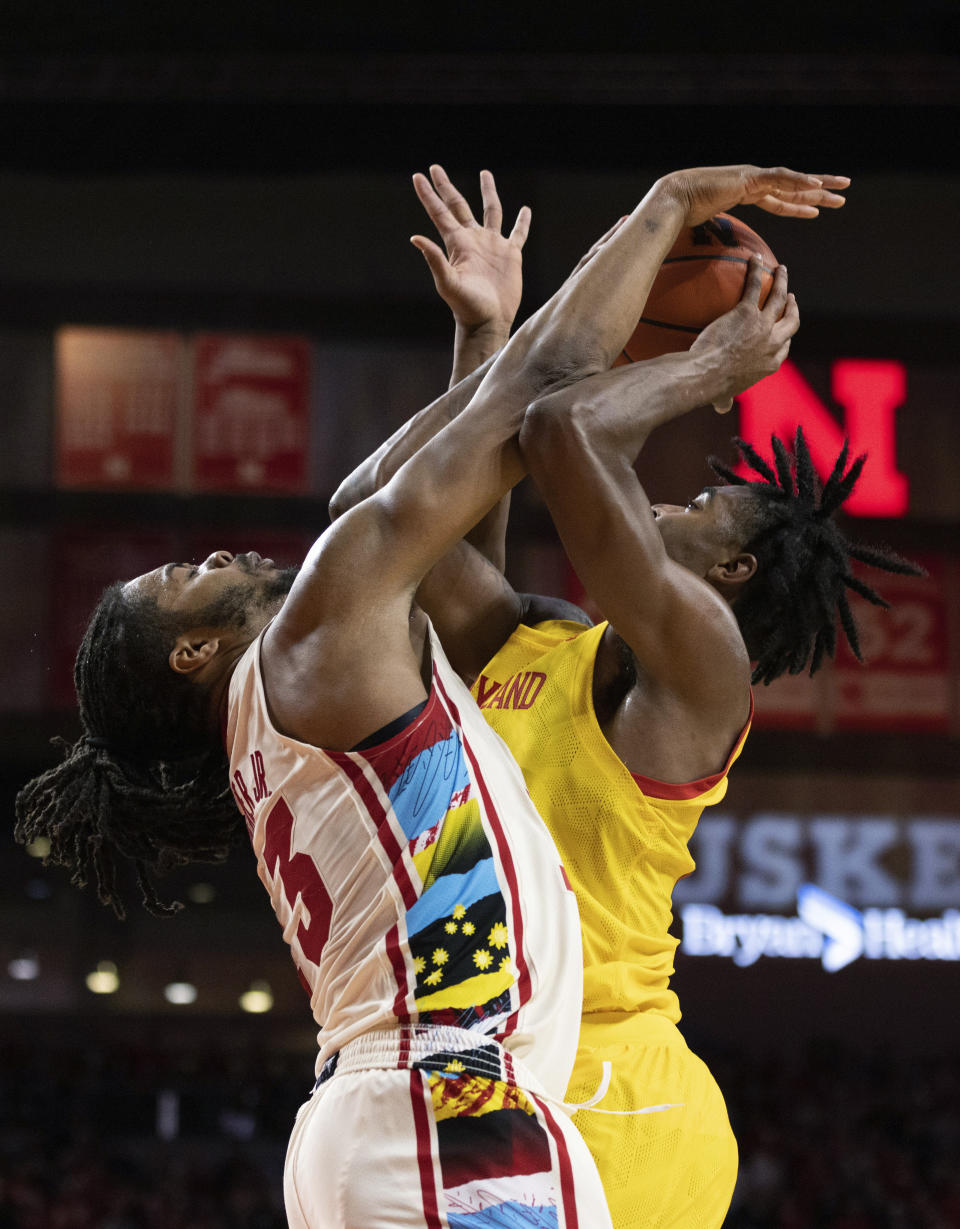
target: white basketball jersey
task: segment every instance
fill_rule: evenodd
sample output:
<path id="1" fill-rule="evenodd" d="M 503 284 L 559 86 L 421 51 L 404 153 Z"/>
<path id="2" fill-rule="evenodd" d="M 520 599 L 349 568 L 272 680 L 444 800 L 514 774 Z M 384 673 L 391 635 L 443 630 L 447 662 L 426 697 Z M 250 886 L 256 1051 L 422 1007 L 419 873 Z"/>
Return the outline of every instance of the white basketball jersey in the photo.
<path id="1" fill-rule="evenodd" d="M 227 743 L 233 792 L 247 822 L 259 868 L 320 1027 L 318 1068 L 347 1042 L 371 1030 L 407 1025 L 451 1025 L 496 1039 L 540 1080 L 547 1095 L 563 1098 L 576 1051 L 582 996 L 582 961 L 578 911 L 557 851 L 530 799 L 517 764 L 451 668 L 431 627 L 432 686 L 425 708 L 404 730 L 375 747 L 349 752 L 325 751 L 280 734 L 269 721 L 260 671 L 260 637 L 241 658 L 230 682 Z"/>

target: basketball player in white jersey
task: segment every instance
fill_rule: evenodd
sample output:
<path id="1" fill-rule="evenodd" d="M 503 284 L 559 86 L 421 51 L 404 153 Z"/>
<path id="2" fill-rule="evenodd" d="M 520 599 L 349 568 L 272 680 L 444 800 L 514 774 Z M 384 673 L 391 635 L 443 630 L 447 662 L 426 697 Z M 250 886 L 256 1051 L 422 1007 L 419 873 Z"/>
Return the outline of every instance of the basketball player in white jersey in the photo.
<path id="1" fill-rule="evenodd" d="M 755 193 L 801 199 L 822 190 L 814 178 L 780 169 L 748 177 L 740 167 L 678 173 L 658 182 L 622 226 L 501 351 L 466 409 L 381 487 L 318 538 L 298 574 L 286 575 L 256 553 L 215 552 L 199 565 L 176 561 L 108 590 L 87 628 L 75 671 L 83 734 L 61 764 L 24 788 L 17 800 L 19 840 L 50 839 L 51 860 L 70 866 L 78 883 L 94 876 L 100 899 L 122 911 L 117 860 L 132 859 L 147 906 L 163 912 L 152 877 L 175 864 L 224 856 L 241 815 L 320 1029 L 317 1085 L 292 1134 L 285 1175 L 286 1212 L 293 1229 L 472 1229 L 509 1223 L 606 1229 L 610 1222 L 596 1168 L 561 1107 L 578 1037 L 582 960 L 575 906 L 557 853 L 531 804 L 518 770 L 459 682 L 413 597 L 420 580 L 523 474 L 516 439 L 527 405 L 538 396 L 608 367 L 630 333 L 679 221 L 694 223 Z"/>

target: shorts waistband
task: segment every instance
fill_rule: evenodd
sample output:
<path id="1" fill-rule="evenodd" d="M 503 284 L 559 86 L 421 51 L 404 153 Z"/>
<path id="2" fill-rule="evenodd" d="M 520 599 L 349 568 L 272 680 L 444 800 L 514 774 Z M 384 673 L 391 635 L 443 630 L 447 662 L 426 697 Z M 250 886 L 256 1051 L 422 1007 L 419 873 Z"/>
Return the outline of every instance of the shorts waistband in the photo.
<path id="1" fill-rule="evenodd" d="M 515 1060 L 495 1039 L 478 1033 L 449 1026 L 403 1026 L 396 1029 L 371 1031 L 349 1042 L 325 1062 L 314 1086 L 314 1091 L 334 1075 L 373 1069 L 419 1069 L 455 1076 L 469 1075 L 515 1083 L 517 1076 Z"/>
<path id="2" fill-rule="evenodd" d="M 313 1088 L 313 1094 L 335 1075 L 377 1069 L 421 1069 L 454 1079 L 471 1076 L 500 1081 L 532 1092 L 569 1114 L 582 1110 L 619 1116 L 634 1116 L 685 1108 L 683 1103 L 658 1104 L 631 1110 L 607 1110 L 594 1108 L 605 1096 L 611 1082 L 612 1064 L 608 1061 L 602 1062 L 602 1077 L 595 1093 L 583 1103 L 567 1103 L 543 1093 L 520 1063 L 494 1038 L 454 1027 L 421 1025 L 371 1031 L 347 1043 L 325 1062 Z"/>

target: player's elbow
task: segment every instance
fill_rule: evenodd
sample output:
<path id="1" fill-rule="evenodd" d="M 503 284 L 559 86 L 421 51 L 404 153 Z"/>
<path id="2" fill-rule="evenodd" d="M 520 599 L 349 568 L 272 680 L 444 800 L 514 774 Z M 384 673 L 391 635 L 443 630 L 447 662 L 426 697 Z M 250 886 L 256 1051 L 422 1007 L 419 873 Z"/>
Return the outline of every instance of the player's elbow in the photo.
<path id="1" fill-rule="evenodd" d="M 545 464 L 552 465 L 561 462 L 565 456 L 582 451 L 589 447 L 589 433 L 585 415 L 578 412 L 578 402 L 573 389 L 567 390 L 566 395 L 550 394 L 532 401 L 527 407 L 519 434 L 518 444 L 526 465 L 532 473 Z"/>
<path id="2" fill-rule="evenodd" d="M 328 514 L 331 522 L 335 521 L 366 498 L 381 485 L 375 475 L 372 479 L 361 469 L 356 471 L 343 480 L 328 502 Z"/>
<path id="3" fill-rule="evenodd" d="M 335 521 L 347 511 L 350 506 L 344 490 L 345 482 L 340 485 L 328 502 L 328 515 L 331 522 Z"/>
<path id="4" fill-rule="evenodd" d="M 558 390 L 586 377 L 608 369 L 612 359 L 596 339 L 574 337 L 548 329 L 534 343 L 525 357 L 524 374 L 529 390 L 529 399 L 539 398 L 552 391 Z"/>

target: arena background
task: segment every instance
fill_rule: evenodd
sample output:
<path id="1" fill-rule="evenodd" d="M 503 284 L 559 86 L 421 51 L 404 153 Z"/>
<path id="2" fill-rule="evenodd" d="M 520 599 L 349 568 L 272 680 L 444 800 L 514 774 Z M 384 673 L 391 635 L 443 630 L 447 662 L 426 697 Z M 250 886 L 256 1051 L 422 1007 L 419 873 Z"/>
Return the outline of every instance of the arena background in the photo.
<path id="1" fill-rule="evenodd" d="M 0 62 L 0 518 L 3 687 L 0 691 L 0 783 L 9 820 L 17 787 L 54 759 L 49 737 L 76 733 L 69 670 L 86 615 L 103 584 L 166 559 L 248 547 L 294 560 L 326 523 L 326 500 L 339 479 L 402 419 L 445 387 L 452 329 L 409 235 L 425 228 L 409 175 L 439 160 L 476 203 L 476 171 L 495 171 L 508 217 L 532 205 L 522 316 L 546 299 L 588 244 L 669 168 L 748 159 L 853 175 L 847 209 L 808 225 L 745 213 L 789 268 L 803 318 L 788 383 L 743 400 L 732 418 L 685 420 L 658 434 L 643 458 L 643 475 L 654 498 L 687 500 L 708 477 L 703 458 L 742 429 L 758 438 L 786 404 L 826 448 L 847 430 L 884 475 L 874 507 L 844 528 L 926 562 L 929 580 L 878 582 L 897 607 L 867 628 L 868 668 L 842 658 L 819 678 L 760 690 L 757 723 L 723 806 L 697 836 L 698 873 L 678 888 L 678 986 L 687 1037 L 718 1074 L 741 1145 L 741 1176 L 729 1227 L 960 1226 L 957 1018 L 960 963 L 960 451 L 957 235 L 960 211 L 958 12 L 950 0 L 917 0 L 894 24 L 867 17 L 861 6 L 814 4 L 774 16 L 747 8 L 590 5 L 590 20 L 523 3 L 497 11 L 328 7 L 99 5 L 53 16 L 42 5 L 6 4 Z M 278 1177 L 290 1121 L 310 1083 L 315 1043 L 308 1010 L 249 855 L 169 879 L 189 910 L 167 923 L 136 912 L 123 924 L 7 838 L 0 863 L 0 1222 L 2 1229 L 279 1226 Z M 578 593 L 534 491 L 518 491 L 508 569 L 518 587 Z M 169 1002 L 165 987 L 194 986 L 193 1002 Z"/>

